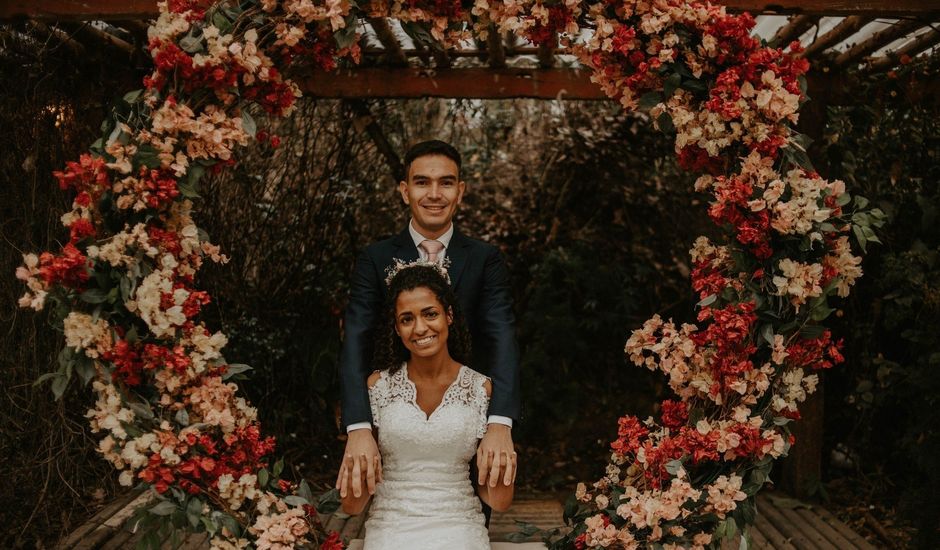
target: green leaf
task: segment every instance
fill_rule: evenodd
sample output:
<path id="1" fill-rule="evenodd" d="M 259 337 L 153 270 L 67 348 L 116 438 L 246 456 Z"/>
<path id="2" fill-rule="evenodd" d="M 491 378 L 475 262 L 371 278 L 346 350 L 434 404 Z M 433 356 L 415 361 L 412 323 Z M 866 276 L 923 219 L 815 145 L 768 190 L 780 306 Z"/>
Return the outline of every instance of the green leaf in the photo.
<path id="1" fill-rule="evenodd" d="M 668 473 L 674 476 L 678 475 L 679 471 L 684 467 L 681 460 L 676 459 L 668 462 L 665 467 Z"/>
<path id="2" fill-rule="evenodd" d="M 867 207 L 869 203 L 868 199 L 862 196 L 856 196 L 855 199 L 855 204 L 856 208 L 861 209 L 863 209 Z"/>
<path id="3" fill-rule="evenodd" d="M 761 336 L 768 344 L 772 346 L 774 342 L 774 328 L 772 323 L 764 324 L 761 330 Z"/>
<path id="4" fill-rule="evenodd" d="M 330 514 L 336 511 L 339 507 L 340 503 L 338 490 L 334 488 L 320 495 L 315 506 L 319 514 Z"/>
<path id="5" fill-rule="evenodd" d="M 308 483 L 307 483 L 306 479 L 302 479 L 299 485 L 298 494 L 306 500 L 311 503 L 315 502 L 314 497 Z"/>
<path id="6" fill-rule="evenodd" d="M 663 133 L 668 134 L 673 134 L 676 130 L 671 117 L 668 113 L 664 112 L 657 118 L 656 122 L 658 127 Z"/>
<path id="7" fill-rule="evenodd" d="M 84 359 L 75 362 L 77 372 L 82 382 L 83 386 L 87 385 L 91 379 L 95 376 L 96 372 L 92 360 Z"/>
<path id="8" fill-rule="evenodd" d="M 110 290 L 104 290 L 97 288 L 91 288 L 81 293 L 80 297 L 82 301 L 92 304 L 97 304 L 105 302 L 108 299 Z"/>
<path id="9" fill-rule="evenodd" d="M 252 368 L 248 365 L 244 364 L 228 364 L 226 372 L 224 376 L 223 375 L 223 380 L 227 380 L 236 374 L 240 374 L 246 372 Z"/>
<path id="10" fill-rule="evenodd" d="M 175 414 L 175 419 L 178 424 L 182 426 L 188 426 L 190 421 L 188 413 L 186 409 L 181 409 Z"/>
<path id="11" fill-rule="evenodd" d="M 203 503 L 200 499 L 193 497 L 188 501 L 186 508 L 186 515 L 189 522 L 192 527 L 195 528 L 200 524 L 202 516 Z"/>
<path id="12" fill-rule="evenodd" d="M 287 495 L 283 500 L 288 504 L 292 506 L 300 506 L 305 505 L 310 503 L 302 497 L 298 495 Z"/>
<path id="13" fill-rule="evenodd" d="M 257 125 L 253 118 L 247 110 L 243 109 L 241 113 L 242 123 L 243 128 L 251 137 L 255 137 L 257 130 Z"/>
<path id="14" fill-rule="evenodd" d="M 269 479 L 269 473 L 266 468 L 262 468 L 258 473 L 257 479 L 259 487 L 263 489 L 267 487 Z"/>
<path id="15" fill-rule="evenodd" d="M 33 382 L 33 387 L 38 386 L 48 380 L 57 376 L 61 376 L 61 374 L 57 372 L 50 372 L 44 374 L 40 376 Z"/>
<path id="16" fill-rule="evenodd" d="M 663 95 L 667 98 L 672 96 L 676 89 L 678 89 L 682 81 L 682 75 L 677 72 L 671 75 L 664 80 L 663 87 Z"/>
<path id="17" fill-rule="evenodd" d="M 347 48 L 351 46 L 356 42 L 358 25 L 356 19 L 356 13 L 353 12 L 349 14 L 353 19 L 351 23 L 348 21 L 350 17 L 347 17 L 347 23 L 345 26 L 334 33 L 334 38 L 339 49 Z"/>
<path id="18" fill-rule="evenodd" d="M 125 94 L 122 99 L 129 104 L 134 104 L 143 93 L 143 89 L 138 89 L 132 91 Z"/>
<path id="19" fill-rule="evenodd" d="M 196 37 L 191 32 L 178 41 L 179 47 L 189 54 L 196 54 L 204 49 L 204 44 L 201 37 Z"/>
<path id="20" fill-rule="evenodd" d="M 846 192 L 841 195 L 837 198 L 836 203 L 839 206 L 844 206 L 848 204 L 851 200 L 852 196 L 848 193 Z"/>
<path id="21" fill-rule="evenodd" d="M 55 398 L 55 400 L 59 400 L 62 396 L 68 384 L 69 380 L 66 376 L 57 374 L 56 375 L 51 385 L 51 388 Z"/>
<path id="22" fill-rule="evenodd" d="M 645 93 L 639 100 L 638 104 L 640 111 L 647 111 L 663 101 L 663 96 L 661 93 L 654 91 Z"/>
<path id="23" fill-rule="evenodd" d="M 852 226 L 853 233 L 861 248 L 864 253 L 867 253 L 867 239 L 862 231 L 861 227 L 857 225 Z"/>
<path id="24" fill-rule="evenodd" d="M 284 464 L 283 458 L 282 458 L 275 462 L 273 469 L 273 474 L 275 478 L 279 478 L 283 470 Z"/>
<path id="25" fill-rule="evenodd" d="M 154 506 L 149 509 L 150 513 L 160 516 L 167 516 L 177 511 L 178 509 L 177 505 L 172 502 L 167 500 L 163 500 Z"/>
<path id="26" fill-rule="evenodd" d="M 695 305 L 698 307 L 705 307 L 710 305 L 716 301 L 718 297 L 716 294 L 711 294 L 700 301 Z"/>
<path id="27" fill-rule="evenodd" d="M 128 402 L 127 404 L 130 409 L 134 412 L 136 416 L 142 418 L 146 420 L 154 420 L 154 414 L 150 407 L 148 403 L 142 402 Z"/>
<path id="28" fill-rule="evenodd" d="M 822 321 L 826 319 L 836 309 L 826 306 L 822 306 L 812 310 L 811 319 L 815 321 Z"/>

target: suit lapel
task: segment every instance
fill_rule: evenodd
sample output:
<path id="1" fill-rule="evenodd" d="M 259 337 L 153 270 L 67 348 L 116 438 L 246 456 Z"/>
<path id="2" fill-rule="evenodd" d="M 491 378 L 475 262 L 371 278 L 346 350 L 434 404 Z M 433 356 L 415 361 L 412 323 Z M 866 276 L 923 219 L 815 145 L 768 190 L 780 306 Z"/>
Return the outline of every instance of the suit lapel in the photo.
<path id="1" fill-rule="evenodd" d="M 471 245 L 471 241 L 459 232 L 455 230 L 446 253 L 447 256 L 450 260 L 450 266 L 448 271 L 451 279 L 451 285 L 453 289 L 457 289 L 469 255 L 469 248 Z"/>
<path id="2" fill-rule="evenodd" d="M 406 225 L 405 229 L 394 238 L 392 243 L 394 248 L 392 256 L 392 259 L 399 259 L 409 263 L 418 260 L 418 252 L 407 226 Z M 389 265 L 392 265 L 393 261 L 390 261 Z"/>

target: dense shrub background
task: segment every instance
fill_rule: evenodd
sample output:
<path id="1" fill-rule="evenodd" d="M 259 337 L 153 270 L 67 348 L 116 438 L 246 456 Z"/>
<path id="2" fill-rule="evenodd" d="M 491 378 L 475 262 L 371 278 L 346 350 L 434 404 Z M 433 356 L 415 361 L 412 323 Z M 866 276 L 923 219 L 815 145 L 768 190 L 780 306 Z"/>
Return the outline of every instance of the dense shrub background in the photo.
<path id="1" fill-rule="evenodd" d="M 625 364 L 622 349 L 629 331 L 654 313 L 687 321 L 693 317 L 687 250 L 695 236 L 710 231 L 701 198 L 692 192 L 692 180 L 675 166 L 670 145 L 640 116 L 626 116 L 613 102 L 493 101 L 303 101 L 297 114 L 266 130 L 282 137 L 281 147 L 254 147 L 234 170 L 205 183 L 198 216 L 203 226 L 231 257 L 230 264 L 205 268 L 201 283 L 215 298 L 205 314 L 231 337 L 226 357 L 256 368 L 244 391 L 259 408 L 266 430 L 276 435 L 294 473 L 328 484 L 343 443 L 337 422 L 336 363 L 347 280 L 357 250 L 374 240 L 401 230 L 408 216 L 395 191 L 397 158 L 410 143 L 431 137 L 452 141 L 462 152 L 469 191 L 457 222 L 463 231 L 501 246 L 512 273 L 523 366 L 525 418 L 513 433 L 525 457 L 520 482 L 528 489 L 570 492 L 575 481 L 597 477 L 621 413 L 652 414 L 666 387 L 663 379 Z M 847 365 L 826 375 L 826 448 L 849 458 L 827 461 L 826 480 L 847 481 L 859 499 L 897 506 L 919 529 L 919 544 L 929 546 L 937 531 L 939 384 L 934 372 L 940 362 L 940 245 L 937 224 L 940 131 L 935 100 L 909 105 L 897 80 L 880 78 L 858 93 L 869 103 L 830 109 L 826 134 L 817 147 L 823 175 L 841 178 L 892 215 L 881 246 L 872 246 L 860 286 L 843 308 L 836 331 L 846 338 Z M 139 74 L 107 72 L 95 58 L 81 62 L 35 41 L 10 41 L 10 28 L 0 27 L 7 39 L 0 53 L 0 141 L 0 232 L 0 305 L 4 330 L 0 336 L 0 449 L 5 460 L 0 465 L 0 547 L 52 544 L 60 533 L 72 529 L 115 493 L 114 477 L 94 452 L 95 439 L 82 418 L 91 396 L 73 385 L 59 404 L 30 382 L 53 366 L 62 339 L 37 315 L 14 308 L 22 289 L 12 275 L 22 252 L 48 249 L 65 235 L 56 221 L 68 202 L 50 174 L 92 142 L 111 96 L 133 88 Z M 906 71 L 937 73 L 938 60 Z"/>

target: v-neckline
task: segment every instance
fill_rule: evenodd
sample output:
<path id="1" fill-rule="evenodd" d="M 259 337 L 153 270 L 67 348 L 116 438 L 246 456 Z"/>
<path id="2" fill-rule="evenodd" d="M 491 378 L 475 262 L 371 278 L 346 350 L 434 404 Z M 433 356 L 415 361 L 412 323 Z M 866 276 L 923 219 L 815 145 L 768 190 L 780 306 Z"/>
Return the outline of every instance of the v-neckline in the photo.
<path id="1" fill-rule="evenodd" d="M 429 415 L 417 402 L 417 388 L 415 384 L 409 377 L 406 362 L 402 367 L 404 380 L 411 386 L 413 392 L 412 394 L 411 403 L 424 418 L 424 422 L 430 422 L 431 418 L 441 409 L 445 402 L 447 395 L 458 383 L 465 367 L 464 364 L 460 366 L 454 380 L 448 386 L 442 394 L 441 400 Z"/>

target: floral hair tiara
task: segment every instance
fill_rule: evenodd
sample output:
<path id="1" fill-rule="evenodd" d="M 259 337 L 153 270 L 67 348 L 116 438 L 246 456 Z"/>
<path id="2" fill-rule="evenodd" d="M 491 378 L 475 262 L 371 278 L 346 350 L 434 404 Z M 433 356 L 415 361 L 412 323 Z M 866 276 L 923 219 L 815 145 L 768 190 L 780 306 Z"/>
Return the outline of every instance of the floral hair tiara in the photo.
<path id="1" fill-rule="evenodd" d="M 450 286 L 451 282 L 448 269 L 450 263 L 450 259 L 445 257 L 442 262 L 432 262 L 425 259 L 419 259 L 411 262 L 407 262 L 397 258 L 393 258 L 393 264 L 386 269 L 386 275 L 385 282 L 386 286 L 390 286 L 392 281 L 396 275 L 405 269 L 417 266 L 430 267 L 437 271 Z"/>

